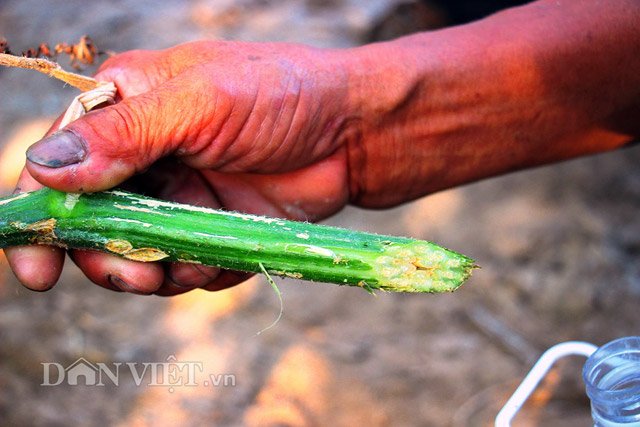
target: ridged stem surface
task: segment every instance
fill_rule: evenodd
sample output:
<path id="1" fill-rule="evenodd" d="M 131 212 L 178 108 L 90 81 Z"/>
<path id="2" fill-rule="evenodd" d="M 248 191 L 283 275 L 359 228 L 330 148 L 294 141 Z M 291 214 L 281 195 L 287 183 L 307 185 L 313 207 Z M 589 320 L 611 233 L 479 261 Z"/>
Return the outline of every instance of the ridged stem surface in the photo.
<path id="1" fill-rule="evenodd" d="M 454 290 L 466 280 L 475 266 L 470 258 L 426 241 L 374 234 L 314 224 L 197 207 L 163 201 L 121 191 L 111 191 L 89 194 L 73 194 L 44 189 L 0 199 L 0 247 L 30 244 L 48 244 L 68 248 L 92 249 L 111 253 L 137 261 L 178 261 L 260 273 L 262 264 L 269 273 L 301 279 L 362 287 L 370 291 L 377 289 L 402 292 L 442 292 Z"/>

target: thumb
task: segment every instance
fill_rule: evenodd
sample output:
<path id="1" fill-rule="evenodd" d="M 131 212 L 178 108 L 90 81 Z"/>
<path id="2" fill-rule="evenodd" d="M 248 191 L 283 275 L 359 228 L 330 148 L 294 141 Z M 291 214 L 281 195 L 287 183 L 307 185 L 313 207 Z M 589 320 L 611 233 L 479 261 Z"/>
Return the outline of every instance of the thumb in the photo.
<path id="1" fill-rule="evenodd" d="M 62 191 L 73 192 L 92 192 L 104 190 L 114 187 L 137 173 L 146 169 L 158 159 L 172 152 L 177 144 L 174 131 L 178 125 L 176 115 L 167 115 L 165 111 L 172 111 L 173 107 L 164 102 L 160 93 L 148 93 L 128 98 L 116 104 L 89 113 L 31 146 L 27 151 L 27 168 L 32 176 L 43 185 Z"/>

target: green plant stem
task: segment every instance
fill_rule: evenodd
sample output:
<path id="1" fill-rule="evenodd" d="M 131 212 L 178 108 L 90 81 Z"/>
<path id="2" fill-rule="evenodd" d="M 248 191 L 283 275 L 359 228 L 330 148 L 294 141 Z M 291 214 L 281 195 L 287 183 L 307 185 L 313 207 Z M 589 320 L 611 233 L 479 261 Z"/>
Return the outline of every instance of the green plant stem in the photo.
<path id="1" fill-rule="evenodd" d="M 67 248 L 93 249 L 114 254 L 137 261 L 175 261 L 208 265 L 251 272 L 261 272 L 261 264 L 271 274 L 301 279 L 364 287 L 369 291 L 378 289 L 403 292 L 441 292 L 454 290 L 466 280 L 475 266 L 473 260 L 429 242 L 400 237 L 385 236 L 313 224 L 177 204 L 119 191 L 112 191 L 90 194 L 69 194 L 47 189 L 0 199 L 0 247 L 30 244 L 47 244 Z"/>

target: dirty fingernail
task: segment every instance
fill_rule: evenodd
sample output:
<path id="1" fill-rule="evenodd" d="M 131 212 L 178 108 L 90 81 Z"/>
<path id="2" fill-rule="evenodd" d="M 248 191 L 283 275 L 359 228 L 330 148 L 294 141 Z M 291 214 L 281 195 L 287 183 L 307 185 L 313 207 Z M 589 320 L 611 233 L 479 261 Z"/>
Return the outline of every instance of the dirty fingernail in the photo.
<path id="1" fill-rule="evenodd" d="M 84 142 L 82 138 L 72 132 L 63 130 L 52 134 L 31 146 L 27 151 L 26 155 L 28 160 L 39 165 L 51 168 L 58 168 L 67 166 L 78 163 L 84 160 L 86 156 L 86 151 Z"/>
<path id="2" fill-rule="evenodd" d="M 114 275 L 109 275 L 108 280 L 110 284 L 125 292 L 136 294 L 145 295 L 145 293 L 139 290 L 134 288 L 128 284 L 120 278 Z"/>

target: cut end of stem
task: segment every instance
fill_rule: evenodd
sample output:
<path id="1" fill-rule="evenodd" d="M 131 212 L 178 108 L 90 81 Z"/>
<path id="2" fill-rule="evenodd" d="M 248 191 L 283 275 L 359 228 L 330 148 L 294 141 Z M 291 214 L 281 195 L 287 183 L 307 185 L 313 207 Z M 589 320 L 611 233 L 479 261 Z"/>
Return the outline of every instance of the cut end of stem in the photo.
<path id="1" fill-rule="evenodd" d="M 472 259 L 452 251 L 421 241 L 416 241 L 405 244 L 392 244 L 387 247 L 382 255 L 375 260 L 375 269 L 381 278 L 379 287 L 384 290 L 408 292 L 443 292 L 454 291 L 467 279 L 471 276 L 472 271 L 477 267 Z"/>

